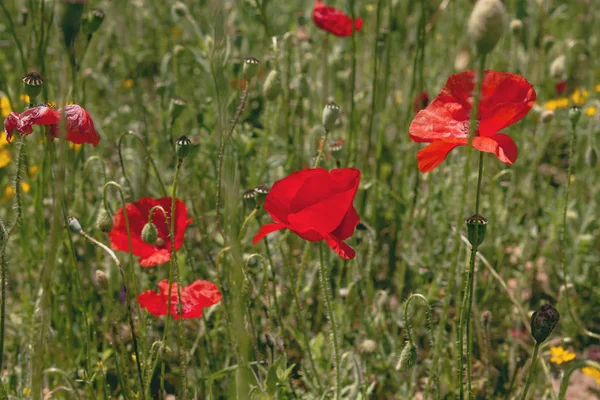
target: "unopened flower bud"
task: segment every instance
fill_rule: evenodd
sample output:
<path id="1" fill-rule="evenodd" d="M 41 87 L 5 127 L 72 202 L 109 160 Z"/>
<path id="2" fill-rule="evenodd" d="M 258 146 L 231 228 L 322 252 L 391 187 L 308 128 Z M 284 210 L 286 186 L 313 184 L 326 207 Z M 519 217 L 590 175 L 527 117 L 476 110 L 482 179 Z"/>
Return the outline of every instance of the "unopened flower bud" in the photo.
<path id="1" fill-rule="evenodd" d="M 102 24 L 105 17 L 104 10 L 96 8 L 89 11 L 86 20 L 85 28 L 86 32 L 90 35 L 94 33 L 99 29 Z"/>
<path id="2" fill-rule="evenodd" d="M 522 30 L 523 26 L 523 22 L 519 19 L 513 19 L 510 23 L 510 29 L 512 34 L 516 36 L 520 34 Z"/>
<path id="3" fill-rule="evenodd" d="M 538 344 L 544 342 L 554 329 L 560 318 L 559 314 L 555 307 L 549 304 L 544 304 L 538 311 L 534 312 L 531 318 L 531 332 L 532 336 Z"/>
<path id="4" fill-rule="evenodd" d="M 592 145 L 587 148 L 585 154 L 585 159 L 586 163 L 589 167 L 593 167 L 597 166 L 598 162 L 598 151 L 595 146 Z"/>
<path id="5" fill-rule="evenodd" d="M 261 184 L 254 189 L 255 193 L 255 197 L 256 205 L 257 207 L 261 207 L 264 203 L 269 190 L 268 186 L 264 184 Z"/>
<path id="6" fill-rule="evenodd" d="M 467 226 L 468 239 L 472 246 L 479 246 L 483 242 L 485 235 L 488 221 L 481 215 L 477 218 L 476 215 L 472 215 L 472 216 L 466 219 L 465 222 Z M 477 241 L 477 244 L 474 242 Z"/>
<path id="7" fill-rule="evenodd" d="M 251 57 L 247 58 L 245 58 L 243 64 L 242 74 L 245 79 L 249 80 L 255 77 L 259 69 L 260 63 L 258 59 Z"/>
<path id="8" fill-rule="evenodd" d="M 481 315 L 481 320 L 483 325 L 489 325 L 489 322 L 490 324 L 492 318 L 492 314 L 491 311 L 487 310 L 485 310 Z"/>
<path id="9" fill-rule="evenodd" d="M 67 219 L 68 226 L 71 231 L 78 234 L 82 232 L 82 228 L 79 222 L 76 218 L 69 216 Z"/>
<path id="10" fill-rule="evenodd" d="M 566 56 L 563 54 L 554 59 L 550 65 L 550 76 L 553 78 L 563 78 L 566 68 Z"/>
<path id="11" fill-rule="evenodd" d="M 21 8 L 21 24 L 24 26 L 26 26 L 28 21 L 29 11 L 30 10 L 26 7 L 22 7 L 24 8 Z"/>
<path id="12" fill-rule="evenodd" d="M 550 123 L 553 119 L 555 114 L 553 110 L 544 110 L 542 113 L 540 118 L 542 123 Z"/>
<path id="13" fill-rule="evenodd" d="M 170 99 L 169 110 L 171 116 L 171 120 L 174 121 L 181 115 L 185 108 L 187 104 L 186 100 L 180 97 L 174 97 Z"/>
<path id="14" fill-rule="evenodd" d="M 44 79 L 42 75 L 36 72 L 29 72 L 23 76 L 22 81 L 23 81 L 25 94 L 29 95 L 30 103 L 34 103 L 34 99 L 38 97 L 42 90 L 44 82 Z"/>
<path id="15" fill-rule="evenodd" d="M 471 39 L 474 43 L 477 50 L 480 54 L 486 54 L 492 51 L 498 42 L 505 30 L 506 18 L 506 10 L 502 0 L 478 0 L 473 9 L 468 21 L 468 33 Z"/>
<path id="16" fill-rule="evenodd" d="M 366 339 L 360 343 L 359 348 L 360 352 L 366 354 L 372 354 L 376 351 L 378 346 L 376 342 L 374 340 L 370 339 Z"/>
<path id="17" fill-rule="evenodd" d="M 576 106 L 574 106 L 570 108 L 569 113 L 569 118 L 573 126 L 576 126 L 580 119 L 582 112 L 581 108 Z"/>
<path id="18" fill-rule="evenodd" d="M 329 102 L 325 107 L 323 111 L 322 117 L 322 121 L 325 131 L 331 131 L 335 126 L 335 124 L 340 112 L 340 108 L 335 102 Z"/>
<path id="19" fill-rule="evenodd" d="M 171 8 L 172 14 L 174 14 L 179 17 L 184 17 L 188 13 L 188 9 L 186 5 L 183 3 L 179 1 L 178 1 L 173 4 Z"/>
<path id="20" fill-rule="evenodd" d="M 275 70 L 269 71 L 269 73 L 265 81 L 263 88 L 263 93 L 268 101 L 275 101 L 282 91 L 282 86 L 280 81 L 278 72 Z"/>
<path id="21" fill-rule="evenodd" d="M 185 136 L 181 136 L 180 138 L 176 140 L 175 144 L 175 148 L 178 159 L 181 160 L 185 158 L 190 152 L 192 146 L 191 145 L 191 141 Z"/>
<path id="22" fill-rule="evenodd" d="M 63 39 L 66 47 L 70 50 L 80 30 L 86 0 L 63 0 L 61 19 L 60 25 L 63 33 Z"/>
<path id="23" fill-rule="evenodd" d="M 108 287 L 109 282 L 106 273 L 101 270 L 96 270 L 95 273 L 96 282 L 97 282 L 99 288 L 106 290 Z"/>
<path id="24" fill-rule="evenodd" d="M 401 353 L 400 357 L 396 366 L 396 370 L 403 372 L 407 371 L 415 365 L 417 360 L 417 351 L 416 347 L 412 342 L 408 342 L 405 346 Z"/>
<path id="25" fill-rule="evenodd" d="M 156 226 L 152 223 L 146 223 L 143 228 L 142 231 L 141 236 L 144 242 L 148 244 L 152 245 L 156 244 L 158 237 L 158 232 Z"/>
<path id="26" fill-rule="evenodd" d="M 112 218 L 107 211 L 103 208 L 102 207 L 98 214 L 96 220 L 96 225 L 101 231 L 106 233 L 111 231 L 113 227 L 113 220 Z"/>
<path id="27" fill-rule="evenodd" d="M 250 189 L 246 191 L 245 191 L 243 195 L 243 199 L 245 203 L 248 208 L 255 208 L 256 206 L 256 199 L 255 201 L 256 194 L 255 189 Z"/>

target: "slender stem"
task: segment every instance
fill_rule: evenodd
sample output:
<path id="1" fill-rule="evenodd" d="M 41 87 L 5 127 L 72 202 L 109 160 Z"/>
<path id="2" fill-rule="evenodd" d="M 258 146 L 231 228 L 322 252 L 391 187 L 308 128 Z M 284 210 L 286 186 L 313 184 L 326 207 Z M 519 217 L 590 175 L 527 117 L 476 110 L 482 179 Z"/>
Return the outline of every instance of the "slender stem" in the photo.
<path id="1" fill-rule="evenodd" d="M 535 366 L 537 359 L 538 352 L 540 345 L 540 343 L 536 342 L 532 358 L 531 364 L 529 368 L 529 371 L 526 383 L 521 399 L 524 400 L 526 399 L 529 388 L 534 374 Z"/>
<path id="2" fill-rule="evenodd" d="M 335 378 L 336 390 L 335 399 L 339 400 L 341 392 L 340 361 L 340 351 L 336 325 L 332 301 L 329 286 L 329 279 L 326 267 L 325 266 L 323 252 L 323 244 L 321 240 L 319 243 L 319 249 L 321 284 L 326 307 L 330 323 L 334 350 L 334 356 Z"/>
<path id="3" fill-rule="evenodd" d="M 596 362 L 588 360 L 581 360 L 579 361 L 575 361 L 571 363 L 569 368 L 564 374 L 560 387 L 559 391 L 558 400 L 563 400 L 567 390 L 570 378 L 573 372 L 581 368 L 587 367 L 595 369 L 600 371 L 600 364 Z"/>
<path id="4" fill-rule="evenodd" d="M 351 16 L 352 33 L 351 37 L 352 41 L 352 65 L 351 72 L 350 105 L 349 128 L 349 152 L 347 165 L 351 167 L 352 162 L 356 163 L 356 151 L 357 149 L 355 137 L 355 101 L 356 79 L 356 69 L 357 59 L 356 55 L 357 51 L 356 46 L 355 21 L 356 21 L 355 14 L 355 0 L 349 0 L 349 5 Z"/>
<path id="5" fill-rule="evenodd" d="M 322 140 L 322 144 L 319 149 L 317 156 L 315 160 L 313 168 L 318 168 L 321 159 L 328 140 L 329 132 L 328 130 L 325 130 L 325 135 L 324 135 Z"/>
<path id="6" fill-rule="evenodd" d="M 11 33 L 14 39 L 18 49 L 21 63 L 22 70 L 23 74 L 28 72 L 27 64 L 27 60 L 24 54 L 21 42 L 16 32 L 15 26 L 10 14 L 6 6 L 4 1 L 0 1 L 0 6 L 2 9 L 8 22 Z"/>
<path id="7" fill-rule="evenodd" d="M 238 241 L 240 242 L 242 241 L 246 226 L 257 214 L 260 209 L 257 207 L 258 208 L 254 208 L 252 212 L 246 217 L 243 223 L 238 236 Z"/>

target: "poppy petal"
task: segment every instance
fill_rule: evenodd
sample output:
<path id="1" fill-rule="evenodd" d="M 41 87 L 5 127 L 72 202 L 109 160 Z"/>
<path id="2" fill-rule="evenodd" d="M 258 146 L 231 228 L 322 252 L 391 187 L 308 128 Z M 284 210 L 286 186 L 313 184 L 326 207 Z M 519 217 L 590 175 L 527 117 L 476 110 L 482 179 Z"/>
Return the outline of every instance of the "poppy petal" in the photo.
<path id="1" fill-rule="evenodd" d="M 286 225 L 281 223 L 275 222 L 276 223 L 271 223 L 263 225 L 253 240 L 253 244 L 255 244 L 259 242 L 263 237 L 271 233 L 279 230 L 284 229 L 287 227 Z"/>
<path id="2" fill-rule="evenodd" d="M 73 143 L 77 144 L 90 143 L 95 147 L 99 144 L 100 138 L 95 129 L 93 121 L 88 112 L 82 107 L 72 103 L 57 111 L 59 114 L 64 113 L 67 123 L 67 139 Z"/>
<path id="3" fill-rule="evenodd" d="M 352 18 L 346 15 L 343 11 L 327 6 L 323 2 L 316 1 L 314 5 L 313 14 L 313 22 L 320 28 L 340 37 L 352 36 Z M 363 25 L 363 20 L 357 17 L 354 21 L 354 31 L 359 31 Z"/>
<path id="4" fill-rule="evenodd" d="M 6 134 L 6 141 L 10 143 L 11 139 L 12 139 L 13 133 L 17 128 L 17 124 L 19 119 L 19 114 L 14 112 L 10 112 L 8 116 L 6 118 L 4 122 L 4 130 Z"/>
<path id="5" fill-rule="evenodd" d="M 354 232 L 355 228 L 358 224 L 360 220 L 356 210 L 353 205 L 348 211 L 340 224 L 331 234 L 343 240 L 344 240 L 350 237 Z"/>
<path id="6" fill-rule="evenodd" d="M 464 145 L 466 143 L 456 142 L 448 142 L 440 140 L 436 140 L 424 148 L 420 150 L 417 154 L 418 167 L 421 172 L 426 173 L 436 168 L 446 157 L 451 150 L 458 146 Z"/>
<path id="7" fill-rule="evenodd" d="M 481 151 L 491 153 L 496 155 L 498 159 L 504 163 L 511 165 L 516 161 L 518 154 L 518 150 L 516 145 L 512 139 L 508 135 L 502 134 L 496 134 L 488 137 L 475 137 L 473 140 L 473 147 Z"/>
<path id="8" fill-rule="evenodd" d="M 139 262 L 142 267 L 152 267 L 158 265 L 163 264 L 171 260 L 171 254 L 170 250 L 165 249 L 161 249 L 155 251 L 151 254 L 146 257 L 140 257 Z"/>
<path id="9" fill-rule="evenodd" d="M 37 106 L 29 109 L 20 114 L 17 126 L 18 131 L 22 134 L 32 134 L 32 125 L 53 125 L 59 122 L 60 114 L 55 110 L 46 106 Z"/>
<path id="10" fill-rule="evenodd" d="M 164 297 L 160 294 L 152 290 L 147 290 L 139 294 L 137 299 L 139 304 L 141 308 L 145 308 L 150 314 L 157 316 L 167 315 L 167 305 Z"/>
<path id="11" fill-rule="evenodd" d="M 222 299 L 222 295 L 215 284 L 211 282 L 203 280 L 198 280 L 184 288 L 182 295 L 182 302 L 192 304 L 196 307 L 200 308 L 203 307 L 208 307 L 218 303 Z"/>
<path id="12" fill-rule="evenodd" d="M 332 235 L 327 235 L 325 238 L 327 245 L 339 255 L 343 258 L 349 260 L 353 259 L 355 256 L 355 252 L 353 248 L 348 245 L 340 239 Z"/>

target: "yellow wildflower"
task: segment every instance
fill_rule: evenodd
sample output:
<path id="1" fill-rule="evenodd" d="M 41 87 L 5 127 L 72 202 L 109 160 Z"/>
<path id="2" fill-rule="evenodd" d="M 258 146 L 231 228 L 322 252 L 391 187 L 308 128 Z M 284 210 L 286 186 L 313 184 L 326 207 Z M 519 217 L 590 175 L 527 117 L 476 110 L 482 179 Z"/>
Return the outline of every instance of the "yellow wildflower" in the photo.
<path id="1" fill-rule="evenodd" d="M 10 185 L 5 188 L 4 195 L 4 199 L 8 201 L 12 199 L 14 197 L 15 193 L 14 186 Z M 30 184 L 26 182 L 22 182 L 21 184 L 21 188 L 24 194 L 29 192 L 31 188 Z"/>
<path id="2" fill-rule="evenodd" d="M 582 367 L 582 372 L 587 375 L 593 377 L 596 381 L 597 384 L 600 385 L 600 370 L 590 367 L 584 367 L 583 369 Z"/>
<path id="3" fill-rule="evenodd" d="M 600 84 L 596 84 L 595 86 L 595 90 L 596 92 L 600 92 Z"/>
<path id="4" fill-rule="evenodd" d="M 576 105 L 580 106 L 584 104 L 586 99 L 588 96 L 588 91 L 585 89 L 577 88 L 574 92 L 571 97 L 572 100 L 574 105 Z"/>
<path id="5" fill-rule="evenodd" d="M 172 26 L 174 27 L 171 27 L 171 34 L 174 36 L 181 36 L 182 32 L 180 28 L 176 26 Z"/>
<path id="6" fill-rule="evenodd" d="M 23 390 L 23 393 L 26 397 L 30 397 L 31 396 L 31 392 L 32 392 L 30 388 L 25 387 Z"/>
<path id="7" fill-rule="evenodd" d="M 75 151 L 75 152 L 79 152 L 81 150 L 82 144 L 75 144 L 71 142 L 69 142 L 69 148 Z"/>
<path id="8" fill-rule="evenodd" d="M 26 94 L 22 94 L 21 93 L 20 98 L 23 102 L 28 103 L 30 102 L 30 97 Z"/>
<path id="9" fill-rule="evenodd" d="M 367 4 L 366 7 L 365 7 L 368 13 L 372 13 L 373 12 L 375 8 L 373 4 Z"/>
<path id="10" fill-rule="evenodd" d="M 590 117 L 595 115 L 596 113 L 596 107 L 592 106 L 590 106 L 585 109 L 585 115 L 590 116 Z"/>
<path id="11" fill-rule="evenodd" d="M 576 355 L 560 346 L 550 346 L 550 352 L 552 356 L 550 360 L 551 362 L 559 365 L 570 361 L 575 359 Z"/>
<path id="12" fill-rule="evenodd" d="M 4 118 L 5 118 L 9 115 L 12 110 L 10 106 L 10 103 L 7 97 L 1 97 L 0 100 L 0 113 L 3 119 Z"/>
<path id="13" fill-rule="evenodd" d="M 35 176 L 39 170 L 39 167 L 37 165 L 33 165 L 29 167 L 29 174 L 31 177 L 35 177 Z"/>
<path id="14" fill-rule="evenodd" d="M 5 148 L 0 148 L 0 168 L 3 168 L 10 164 L 11 160 L 11 155 L 9 150 Z"/>
<path id="15" fill-rule="evenodd" d="M 128 79 L 123 82 L 123 86 L 128 89 L 132 87 L 133 87 L 134 83 L 135 82 L 131 79 Z"/>
<path id="16" fill-rule="evenodd" d="M 401 90 L 396 90 L 394 96 L 395 102 L 398 104 L 402 104 L 403 102 L 403 94 Z"/>
<path id="17" fill-rule="evenodd" d="M 557 109 L 563 108 L 567 108 L 569 105 L 569 99 L 564 97 L 560 98 L 556 99 L 550 100 L 544 103 L 544 107 L 546 110 L 550 110 L 554 111 Z"/>

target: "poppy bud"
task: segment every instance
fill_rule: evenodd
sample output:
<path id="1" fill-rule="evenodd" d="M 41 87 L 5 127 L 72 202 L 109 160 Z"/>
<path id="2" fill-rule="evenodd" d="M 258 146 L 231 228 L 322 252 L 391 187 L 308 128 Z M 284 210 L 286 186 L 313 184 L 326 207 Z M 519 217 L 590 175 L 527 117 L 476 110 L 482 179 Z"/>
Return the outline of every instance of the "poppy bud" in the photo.
<path id="1" fill-rule="evenodd" d="M 184 17 L 188 13 L 188 9 L 186 5 L 183 3 L 179 1 L 178 1 L 173 4 L 171 8 L 172 14 L 174 14 L 179 17 Z"/>
<path id="2" fill-rule="evenodd" d="M 99 287 L 102 289 L 106 290 L 108 287 L 109 282 L 108 279 L 107 275 L 101 270 L 96 270 L 95 273 L 96 281 Z"/>
<path id="3" fill-rule="evenodd" d="M 566 56 L 563 54 L 554 59 L 550 65 L 550 73 L 551 77 L 556 78 L 561 78 L 564 76 L 566 68 Z"/>
<path id="4" fill-rule="evenodd" d="M 260 207 L 263 206 L 267 195 L 269 191 L 269 187 L 264 184 L 261 184 L 254 189 L 255 193 L 255 195 L 256 207 Z"/>
<path id="5" fill-rule="evenodd" d="M 468 34 L 474 43 L 477 50 L 480 54 L 486 54 L 492 51 L 498 42 L 505 29 L 506 11 L 505 7 L 501 0 L 478 0 L 473 9 L 468 21 Z"/>
<path id="6" fill-rule="evenodd" d="M 103 208 L 99 211 L 99 212 L 97 216 L 96 223 L 96 225 L 101 231 L 106 233 L 111 231 L 113 227 L 113 220 L 112 218 L 107 211 Z"/>
<path id="7" fill-rule="evenodd" d="M 251 57 L 244 59 L 242 74 L 245 79 L 249 80 L 255 77 L 259 69 L 259 67 L 260 63 L 258 59 Z"/>
<path id="8" fill-rule="evenodd" d="M 579 121 L 580 118 L 582 113 L 581 108 L 576 106 L 574 106 L 570 108 L 569 113 L 569 117 L 573 126 L 576 126 Z"/>
<path id="9" fill-rule="evenodd" d="M 71 231 L 78 234 L 82 232 L 82 228 L 79 222 L 76 218 L 69 216 L 67 219 L 68 226 Z"/>
<path id="10" fill-rule="evenodd" d="M 22 16 L 21 24 L 24 26 L 28 25 L 27 24 L 29 13 L 29 9 L 25 7 L 24 7 L 22 8 L 21 9 L 21 18 Z"/>
<path id="11" fill-rule="evenodd" d="M 144 242 L 148 244 L 152 245 L 156 244 L 158 237 L 158 232 L 156 226 L 152 223 L 146 223 L 143 228 L 142 231 L 141 236 Z"/>
<path id="12" fill-rule="evenodd" d="M 169 110 L 171 117 L 172 121 L 174 121 L 181 115 L 185 108 L 187 104 L 186 100 L 180 97 L 174 97 L 170 99 Z"/>
<path id="13" fill-rule="evenodd" d="M 516 36 L 520 34 L 522 30 L 523 26 L 523 22 L 519 19 L 513 19 L 510 23 L 510 29 L 512 34 Z"/>
<path id="14" fill-rule="evenodd" d="M 595 167 L 598 163 L 598 150 L 592 145 L 587 148 L 585 155 L 585 160 L 587 165 L 591 167 Z"/>
<path id="15" fill-rule="evenodd" d="M 544 110 L 542 113 L 540 118 L 542 123 L 548 123 L 552 121 L 554 117 L 554 111 L 550 110 Z"/>
<path id="16" fill-rule="evenodd" d="M 549 304 L 544 304 L 538 311 L 534 312 L 531 318 L 531 332 L 532 336 L 538 344 L 544 342 L 554 329 L 560 318 L 559 314 L 555 307 Z"/>
<path id="17" fill-rule="evenodd" d="M 85 3 L 85 0 L 64 0 L 63 3 L 61 19 L 60 25 L 63 32 L 63 39 L 66 47 L 71 48 L 80 30 Z"/>
<path id="18" fill-rule="evenodd" d="M 366 339 L 360 343 L 359 348 L 360 352 L 366 354 L 372 354 L 376 351 L 378 346 L 376 342 L 374 340 L 370 339 Z"/>
<path id="19" fill-rule="evenodd" d="M 416 347 L 412 342 L 408 342 L 405 346 L 401 353 L 400 357 L 396 366 L 396 370 L 403 372 L 407 371 L 415 365 L 417 360 L 417 351 Z"/>
<path id="20" fill-rule="evenodd" d="M 105 12 L 101 9 L 93 9 L 89 11 L 86 20 L 85 29 L 89 35 L 95 33 L 99 29 L 102 24 L 105 17 Z"/>
<path id="21" fill-rule="evenodd" d="M 44 79 L 42 75 L 36 72 L 31 72 L 24 75 L 22 80 L 23 80 L 25 94 L 29 96 L 30 100 L 30 103 L 34 103 L 34 99 L 38 97 L 42 90 L 44 82 Z"/>
<path id="22" fill-rule="evenodd" d="M 265 81 L 263 88 L 263 93 L 268 101 L 275 101 L 282 91 L 282 86 L 280 81 L 278 72 L 275 70 L 269 71 L 269 73 Z"/>
<path id="23" fill-rule="evenodd" d="M 185 136 L 181 136 L 180 138 L 176 140 L 175 144 L 175 148 L 178 159 L 181 160 L 186 157 L 189 153 L 191 149 L 191 141 Z"/>
<path id="24" fill-rule="evenodd" d="M 158 95 L 163 96 L 165 95 L 170 88 L 169 84 L 168 83 L 163 81 L 160 81 L 155 84 L 154 88 Z"/>
<path id="25" fill-rule="evenodd" d="M 322 117 L 322 121 L 325 131 L 331 131 L 335 126 L 336 121 L 338 116 L 340 112 L 340 107 L 334 102 L 329 102 L 325 107 L 323 111 Z"/>
<path id="26" fill-rule="evenodd" d="M 475 246 L 475 236 L 477 236 L 477 246 L 481 245 L 484 239 L 487 225 L 488 221 L 481 215 L 477 218 L 475 214 L 465 220 L 465 222 L 467 225 L 468 235 L 468 239 L 472 246 Z"/>
<path id="27" fill-rule="evenodd" d="M 491 322 L 492 316 L 492 315 L 491 311 L 487 310 L 485 310 L 481 315 L 481 320 L 483 325 L 487 325 Z"/>
<path id="28" fill-rule="evenodd" d="M 245 191 L 243 195 L 243 199 L 248 208 L 255 208 L 256 206 L 256 202 L 255 198 L 256 194 L 255 189 L 250 189 L 246 191 Z"/>

